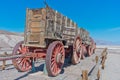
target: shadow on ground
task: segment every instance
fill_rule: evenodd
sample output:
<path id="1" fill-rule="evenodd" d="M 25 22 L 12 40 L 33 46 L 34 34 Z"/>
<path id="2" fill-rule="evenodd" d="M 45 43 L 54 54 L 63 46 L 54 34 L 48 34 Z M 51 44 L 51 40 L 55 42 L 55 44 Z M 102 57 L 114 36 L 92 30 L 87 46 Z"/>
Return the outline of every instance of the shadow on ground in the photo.
<path id="1" fill-rule="evenodd" d="M 30 71 L 23 75 L 15 79 L 15 80 L 19 80 L 23 78 L 28 76 L 30 74 L 35 73 L 41 71 L 43 71 L 44 67 L 44 63 L 39 66 L 35 67 L 35 71 L 30 70 Z M 70 62 L 69 58 L 66 58 L 62 69 L 60 73 L 61 74 L 65 73 L 64 72 L 64 67 L 67 67 L 71 65 L 71 60 Z"/>
<path id="2" fill-rule="evenodd" d="M 39 65 L 41 66 L 35 67 L 35 71 L 30 70 L 30 71 L 23 75 L 15 79 L 15 80 L 19 80 L 23 78 L 28 76 L 30 74 L 35 73 L 39 71 L 43 71 L 44 65 L 44 64 Z"/>

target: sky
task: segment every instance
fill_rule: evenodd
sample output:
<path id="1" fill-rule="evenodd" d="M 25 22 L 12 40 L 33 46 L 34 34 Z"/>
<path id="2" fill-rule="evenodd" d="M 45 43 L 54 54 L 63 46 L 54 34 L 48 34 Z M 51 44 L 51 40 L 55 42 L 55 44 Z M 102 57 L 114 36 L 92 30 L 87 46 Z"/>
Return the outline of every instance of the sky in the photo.
<path id="1" fill-rule="evenodd" d="M 79 27 L 82 27 L 89 31 L 91 36 L 95 39 L 100 40 L 110 41 L 115 42 L 120 42 L 120 5 L 120 0 L 46 0 L 49 6 L 66 16 L 68 17 L 78 24 Z M 45 6 L 43 2 L 45 0 L 1 0 L 0 3 L 0 30 L 5 30 L 15 32 L 24 32 L 25 24 L 26 7 L 27 8 L 40 8 L 45 7 Z"/>

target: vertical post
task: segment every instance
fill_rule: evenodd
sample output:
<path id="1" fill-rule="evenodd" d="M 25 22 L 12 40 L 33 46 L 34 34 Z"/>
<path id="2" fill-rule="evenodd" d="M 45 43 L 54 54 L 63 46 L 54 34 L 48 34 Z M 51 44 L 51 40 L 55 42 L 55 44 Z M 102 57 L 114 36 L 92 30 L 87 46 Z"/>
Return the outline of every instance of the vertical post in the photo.
<path id="1" fill-rule="evenodd" d="M 82 70 L 82 80 L 88 80 L 88 71 L 86 70 Z"/>
<path id="2" fill-rule="evenodd" d="M 2 70 L 5 70 L 6 62 L 6 60 L 3 60 Z M 8 55 L 7 54 L 7 52 L 4 52 L 4 56 Z"/>
<path id="3" fill-rule="evenodd" d="M 74 21 L 74 26 L 76 30 L 75 33 L 76 36 L 77 34 L 77 25 Z"/>
<path id="4" fill-rule="evenodd" d="M 102 54 L 102 62 L 101 60 L 102 67 L 100 68 L 104 69 L 105 65 L 105 61 L 107 56 L 107 50 L 106 52 L 107 48 L 105 48 L 102 53 L 101 56 Z"/>
<path id="5" fill-rule="evenodd" d="M 55 11 L 55 16 L 54 27 L 54 31 L 56 31 L 56 27 L 57 15 L 57 13 L 59 12 Z"/>
<path id="6" fill-rule="evenodd" d="M 6 61 L 4 59 L 3 61 L 2 70 L 5 70 Z"/>
<path id="7" fill-rule="evenodd" d="M 105 60 L 105 56 L 104 59 L 102 61 L 102 69 L 104 69 Z"/>
<path id="8" fill-rule="evenodd" d="M 65 22 L 64 26 L 63 30 L 64 28 L 63 33 L 66 34 L 67 34 L 68 31 L 64 29 L 68 28 L 67 27 L 67 16 L 65 16 Z M 66 35 L 63 36 L 66 37 Z"/>
<path id="9" fill-rule="evenodd" d="M 98 56 L 95 57 L 96 63 L 97 65 L 98 62 Z"/>
<path id="10" fill-rule="evenodd" d="M 46 67 L 46 63 L 44 63 L 43 73 L 46 75 L 48 74 Z"/>
<path id="11" fill-rule="evenodd" d="M 29 27 L 29 23 L 28 22 L 30 22 L 28 21 L 29 19 L 28 19 L 30 17 L 30 13 L 28 8 L 26 9 L 26 25 L 25 25 L 25 31 L 24 32 L 25 34 L 24 34 L 24 42 L 26 43 L 26 42 L 29 42 L 27 41 L 29 38 L 26 37 L 29 36 L 30 34 L 27 35 L 28 32 L 29 30 L 28 30 L 29 28 L 28 27 Z M 26 35 L 27 35 L 27 36 Z"/>
<path id="12" fill-rule="evenodd" d="M 60 20 L 61 18 L 60 23 L 60 33 L 62 30 L 62 19 L 63 15 L 61 13 L 60 15 L 61 16 Z"/>
<path id="13" fill-rule="evenodd" d="M 33 73 L 36 72 L 35 66 L 35 62 L 33 57 L 32 64 L 32 69 L 31 69 Z"/>
<path id="14" fill-rule="evenodd" d="M 66 15 L 65 22 L 65 27 L 67 27 L 67 20 L 68 20 Z"/>
<path id="15" fill-rule="evenodd" d="M 100 78 L 100 70 L 98 68 L 97 76 L 97 80 L 101 79 Z"/>
<path id="16" fill-rule="evenodd" d="M 74 27 L 72 25 L 72 20 L 70 20 L 70 27 Z"/>

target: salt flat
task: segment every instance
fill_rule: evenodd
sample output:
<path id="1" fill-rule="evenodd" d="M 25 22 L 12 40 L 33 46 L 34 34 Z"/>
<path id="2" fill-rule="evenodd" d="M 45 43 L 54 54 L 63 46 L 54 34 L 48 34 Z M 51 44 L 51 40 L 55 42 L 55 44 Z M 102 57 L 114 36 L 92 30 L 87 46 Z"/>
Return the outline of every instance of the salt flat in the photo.
<path id="1" fill-rule="evenodd" d="M 95 47 L 100 48 L 105 48 L 105 47 L 109 49 L 120 49 L 120 46 L 116 45 L 112 46 L 114 45 L 98 45 Z"/>
<path id="2" fill-rule="evenodd" d="M 101 71 L 101 80 L 120 80 L 120 50 L 116 50 L 114 49 L 112 50 L 108 50 L 108 53 L 107 58 L 105 64 L 105 69 Z"/>
<path id="3" fill-rule="evenodd" d="M 15 66 L 11 66 L 7 68 L 5 69 L 7 70 L 1 71 L 0 72 L 0 76 L 1 80 L 15 80 L 13 79 L 18 80 L 34 80 L 32 79 L 37 80 L 80 80 L 81 75 L 80 71 L 81 69 L 81 65 L 82 65 L 84 61 L 81 61 L 81 62 L 80 64 L 76 65 L 71 65 L 67 64 L 70 66 L 64 67 L 64 69 L 63 73 L 62 73 L 56 77 L 50 77 L 44 74 L 43 73 L 43 65 L 44 61 L 41 62 L 36 64 L 36 68 L 40 70 L 39 71 L 34 73 L 29 73 L 29 71 L 27 72 L 19 72 L 13 67 Z M 97 49 L 96 53 L 101 53 L 104 47 L 105 49 L 106 47 L 109 49 L 107 50 L 108 52 L 107 58 L 105 64 L 105 69 L 100 71 L 101 72 L 101 76 L 100 80 L 120 80 L 120 75 L 119 77 L 120 71 L 120 46 L 99 46 L 96 47 L 100 49 Z M 94 59 L 94 54 L 93 56 L 90 57 Z M 97 79 L 93 79 L 91 80 L 95 80 Z M 90 58 L 85 58 L 88 59 Z M 40 68 L 42 69 L 39 69 Z M 7 75 L 8 74 L 10 75 Z"/>

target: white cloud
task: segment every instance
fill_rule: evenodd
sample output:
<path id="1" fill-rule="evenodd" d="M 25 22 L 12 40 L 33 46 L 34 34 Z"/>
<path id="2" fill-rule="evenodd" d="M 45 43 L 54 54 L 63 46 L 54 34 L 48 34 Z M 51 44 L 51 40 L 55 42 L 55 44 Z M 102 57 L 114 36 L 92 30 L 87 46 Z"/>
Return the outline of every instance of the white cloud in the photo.
<path id="1" fill-rule="evenodd" d="M 116 27 L 114 28 L 109 29 L 107 30 L 111 32 L 116 31 L 120 31 L 120 27 Z"/>

